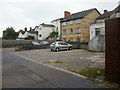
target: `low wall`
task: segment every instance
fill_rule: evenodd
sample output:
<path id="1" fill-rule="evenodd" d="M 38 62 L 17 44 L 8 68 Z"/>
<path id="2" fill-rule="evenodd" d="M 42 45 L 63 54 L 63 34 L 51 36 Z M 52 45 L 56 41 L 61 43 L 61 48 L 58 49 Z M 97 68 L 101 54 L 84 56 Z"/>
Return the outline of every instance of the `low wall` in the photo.
<path id="1" fill-rule="evenodd" d="M 105 36 L 104 35 L 102 36 L 96 36 L 89 42 L 88 49 L 91 51 L 105 51 Z"/>
<path id="2" fill-rule="evenodd" d="M 2 47 L 4 48 L 9 47 L 13 47 L 26 45 L 30 43 L 30 42 L 34 40 L 2 40 Z M 83 49 L 88 47 L 88 42 L 66 42 L 73 45 L 73 48 L 83 48 Z M 52 40 L 45 40 L 49 42 L 49 45 L 53 42 L 55 41 Z M 41 42 L 43 40 L 37 40 L 35 41 Z M 49 46 L 47 47 L 49 48 Z"/>
<path id="3" fill-rule="evenodd" d="M 3 48 L 8 47 L 14 47 L 28 44 L 32 41 L 34 40 L 32 40 L 2 40 L 2 46 Z M 35 40 L 36 41 L 41 42 L 43 40 Z M 53 41 L 48 40 L 49 43 L 52 43 Z"/>

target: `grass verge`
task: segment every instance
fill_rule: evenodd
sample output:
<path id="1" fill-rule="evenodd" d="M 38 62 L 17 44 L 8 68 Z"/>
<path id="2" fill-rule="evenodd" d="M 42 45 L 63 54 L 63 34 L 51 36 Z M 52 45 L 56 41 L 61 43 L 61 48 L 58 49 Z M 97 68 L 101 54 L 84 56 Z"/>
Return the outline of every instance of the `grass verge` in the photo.
<path id="1" fill-rule="evenodd" d="M 78 73 L 80 74 L 87 77 L 92 78 L 96 78 L 98 76 L 104 76 L 105 70 L 106 69 L 100 68 L 96 68 L 88 67 L 83 69 Z"/>

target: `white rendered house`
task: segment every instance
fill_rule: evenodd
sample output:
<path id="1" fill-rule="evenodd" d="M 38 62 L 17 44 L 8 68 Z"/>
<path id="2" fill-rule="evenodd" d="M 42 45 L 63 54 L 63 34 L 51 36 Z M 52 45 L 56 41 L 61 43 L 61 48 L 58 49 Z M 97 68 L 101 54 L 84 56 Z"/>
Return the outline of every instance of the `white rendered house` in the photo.
<path id="1" fill-rule="evenodd" d="M 104 13 L 96 19 L 96 22 L 90 25 L 90 40 L 93 40 L 91 39 L 97 35 L 105 35 L 105 20 L 109 18 L 120 17 L 120 5 L 112 11 L 109 11 L 109 12 L 106 10 L 104 10 Z"/>
<path id="2" fill-rule="evenodd" d="M 55 26 L 56 31 L 58 32 L 58 37 L 59 35 L 58 39 L 60 39 L 61 32 L 60 23 L 60 22 L 63 18 L 58 18 L 60 19 L 56 19 L 52 21 L 51 20 L 51 24 Z"/>
<path id="3" fill-rule="evenodd" d="M 55 31 L 55 26 L 50 24 L 46 24 L 42 23 L 44 24 L 40 24 L 37 29 L 38 33 L 38 40 L 44 40 L 49 36 L 51 32 Z"/>

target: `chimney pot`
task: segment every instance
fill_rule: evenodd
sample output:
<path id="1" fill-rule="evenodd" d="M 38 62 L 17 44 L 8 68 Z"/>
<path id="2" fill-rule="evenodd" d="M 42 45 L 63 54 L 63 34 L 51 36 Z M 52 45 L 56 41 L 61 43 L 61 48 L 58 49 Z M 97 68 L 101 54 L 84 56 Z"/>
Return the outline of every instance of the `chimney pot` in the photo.
<path id="1" fill-rule="evenodd" d="M 27 29 L 26 26 L 24 30 L 25 30 L 26 33 Z"/>
<path id="2" fill-rule="evenodd" d="M 107 13 L 109 11 L 105 10 L 104 9 L 104 13 Z"/>
<path id="3" fill-rule="evenodd" d="M 30 27 L 30 31 L 32 28 L 33 27 Z"/>

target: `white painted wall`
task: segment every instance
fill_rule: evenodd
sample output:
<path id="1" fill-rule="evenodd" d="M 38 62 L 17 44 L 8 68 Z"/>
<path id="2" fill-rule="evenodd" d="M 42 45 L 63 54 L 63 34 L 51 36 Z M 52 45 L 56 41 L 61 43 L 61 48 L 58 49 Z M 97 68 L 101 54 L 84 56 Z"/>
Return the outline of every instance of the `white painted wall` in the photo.
<path id="1" fill-rule="evenodd" d="M 92 24 L 90 26 L 90 41 L 94 36 L 95 38 L 95 32 L 96 28 L 100 28 L 100 35 L 105 35 L 105 22 L 104 24 L 103 19 L 102 21 L 101 19 L 102 23 L 98 23 Z"/>
<path id="2" fill-rule="evenodd" d="M 54 31 L 55 31 L 55 27 L 42 27 L 42 25 L 39 25 L 38 30 L 37 28 L 38 34 L 38 40 L 43 40 L 47 38 L 53 30 Z M 40 37 L 40 33 L 42 36 L 43 37 Z"/>
<path id="3" fill-rule="evenodd" d="M 22 36 L 23 36 L 21 32 L 20 32 L 18 36 L 18 38 L 22 38 Z"/>
<path id="4" fill-rule="evenodd" d="M 24 38 L 28 37 L 29 33 L 27 32 L 26 31 L 23 35 L 23 39 Z"/>
<path id="5" fill-rule="evenodd" d="M 29 33 L 28 35 L 28 32 L 26 32 L 23 34 L 20 32 L 18 36 L 18 38 L 23 38 L 23 39 L 27 37 L 28 37 Z"/>
<path id="6" fill-rule="evenodd" d="M 50 22 L 53 23 L 51 24 L 55 26 L 55 30 L 58 31 L 59 34 L 58 33 L 60 39 L 60 20 L 57 20 Z M 57 29 L 58 27 L 58 30 Z"/>

